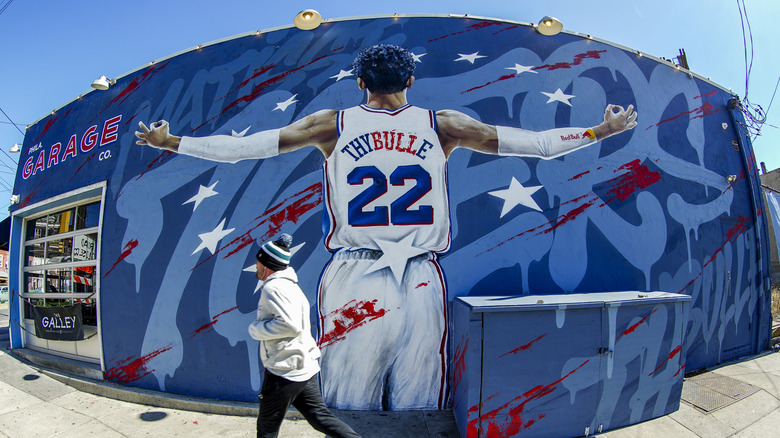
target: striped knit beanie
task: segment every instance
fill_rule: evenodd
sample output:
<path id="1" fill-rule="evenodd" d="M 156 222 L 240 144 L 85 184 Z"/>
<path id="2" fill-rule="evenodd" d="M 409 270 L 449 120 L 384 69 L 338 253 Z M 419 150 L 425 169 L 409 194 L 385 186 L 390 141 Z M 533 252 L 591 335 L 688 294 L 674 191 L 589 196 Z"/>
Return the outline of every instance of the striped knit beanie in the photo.
<path id="1" fill-rule="evenodd" d="M 292 238 L 289 234 L 283 233 L 274 241 L 268 241 L 261 246 L 256 255 L 256 259 L 262 264 L 268 268 L 275 271 L 280 271 L 286 269 L 289 264 L 291 256 L 290 247 L 292 243 Z"/>

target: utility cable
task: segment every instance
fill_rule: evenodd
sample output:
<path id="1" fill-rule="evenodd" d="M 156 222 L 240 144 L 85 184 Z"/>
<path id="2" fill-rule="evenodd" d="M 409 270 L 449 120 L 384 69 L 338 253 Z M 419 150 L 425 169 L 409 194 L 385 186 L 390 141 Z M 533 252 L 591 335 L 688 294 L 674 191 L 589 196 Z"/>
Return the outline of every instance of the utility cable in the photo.
<path id="1" fill-rule="evenodd" d="M 10 5 L 13 1 L 14 0 L 8 0 L 8 2 L 0 8 L 0 14 L 2 14 Z"/>

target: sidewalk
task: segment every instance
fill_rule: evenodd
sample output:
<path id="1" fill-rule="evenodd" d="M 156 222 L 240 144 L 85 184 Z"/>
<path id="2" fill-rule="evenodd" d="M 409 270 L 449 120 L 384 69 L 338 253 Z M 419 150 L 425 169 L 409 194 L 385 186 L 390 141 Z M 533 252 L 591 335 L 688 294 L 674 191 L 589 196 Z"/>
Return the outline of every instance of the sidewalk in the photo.
<path id="1" fill-rule="evenodd" d="M 55 379 L 50 372 L 29 364 L 8 351 L 8 305 L 0 303 L 0 438 L 55 437 L 59 438 L 112 437 L 255 437 L 255 418 L 251 416 L 218 415 L 125 402 L 78 390 Z M 765 353 L 748 360 L 728 365 L 686 380 L 680 410 L 661 418 L 595 436 L 609 438 L 650 437 L 742 437 L 775 436 L 780 425 L 780 353 Z M 459 436 L 451 412 L 367 412 L 333 411 L 365 437 L 419 437 L 442 438 Z M 323 437 L 295 413 L 291 413 L 282 425 L 280 437 Z M 129 387 L 121 390 L 134 393 L 142 401 L 145 394 Z"/>

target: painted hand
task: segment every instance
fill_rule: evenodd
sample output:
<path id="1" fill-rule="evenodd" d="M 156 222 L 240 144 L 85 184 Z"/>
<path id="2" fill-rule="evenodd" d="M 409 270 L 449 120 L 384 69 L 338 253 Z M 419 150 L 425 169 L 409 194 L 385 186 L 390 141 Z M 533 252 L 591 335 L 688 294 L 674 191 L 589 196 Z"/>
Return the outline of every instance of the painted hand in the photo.
<path id="1" fill-rule="evenodd" d="M 615 105 L 609 104 L 606 109 L 604 116 L 604 124 L 608 129 L 608 135 L 612 135 L 634 128 L 637 124 L 636 120 L 637 115 L 632 104 L 626 109 L 619 105 Z"/>
<path id="2" fill-rule="evenodd" d="M 139 127 L 142 132 L 136 131 L 135 134 L 139 139 L 136 143 L 140 145 L 148 145 L 157 148 L 165 149 L 177 152 L 179 143 L 180 137 L 170 135 L 168 122 L 164 120 L 160 120 L 151 124 L 151 129 L 146 126 L 143 122 L 139 122 Z"/>

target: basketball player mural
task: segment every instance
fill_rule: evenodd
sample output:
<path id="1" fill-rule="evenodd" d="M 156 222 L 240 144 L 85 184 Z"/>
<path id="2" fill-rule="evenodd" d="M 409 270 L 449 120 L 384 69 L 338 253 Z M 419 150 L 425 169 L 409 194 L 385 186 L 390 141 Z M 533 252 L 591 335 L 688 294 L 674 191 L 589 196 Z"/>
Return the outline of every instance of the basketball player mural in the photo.
<path id="1" fill-rule="evenodd" d="M 513 127 L 487 125 L 455 110 L 432 111 L 407 104 L 406 91 L 414 85 L 414 60 L 408 50 L 392 45 L 376 45 L 363 50 L 353 62 L 359 89 L 368 91 L 366 104 L 342 110 L 322 110 L 279 129 L 266 130 L 244 137 L 218 135 L 198 138 L 171 136 L 167 122 L 157 120 L 148 128 L 141 122 L 138 143 L 214 161 L 229 162 L 251 159 L 264 159 L 310 146 L 318 148 L 325 157 L 324 210 L 329 227 L 323 243 L 333 254 L 320 279 L 318 302 L 321 318 L 320 335 L 323 396 L 329 405 L 342 409 L 399 410 L 444 408 L 447 353 L 446 290 L 437 254 L 447 251 L 450 243 L 450 223 L 446 173 L 447 158 L 459 146 L 487 154 L 551 159 L 637 126 L 633 106 L 607 105 L 602 122 L 590 128 L 559 128 L 537 133 Z M 387 313 L 381 318 L 373 319 L 337 338 L 328 337 L 344 324 L 336 311 L 351 302 L 362 303 L 363 309 Z"/>

